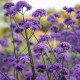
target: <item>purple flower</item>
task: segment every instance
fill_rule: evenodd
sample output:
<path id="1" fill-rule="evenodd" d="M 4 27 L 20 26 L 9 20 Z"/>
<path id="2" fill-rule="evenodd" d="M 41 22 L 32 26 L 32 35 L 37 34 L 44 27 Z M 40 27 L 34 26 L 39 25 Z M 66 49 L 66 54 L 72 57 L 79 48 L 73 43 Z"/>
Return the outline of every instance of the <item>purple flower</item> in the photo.
<path id="1" fill-rule="evenodd" d="M 4 47 L 8 47 L 9 46 L 8 41 L 7 39 L 3 38 L 1 39 L 0 40 L 0 45 Z"/>
<path id="2" fill-rule="evenodd" d="M 66 10 L 69 8 L 66 6 L 64 6 L 63 9 Z"/>
<path id="3" fill-rule="evenodd" d="M 57 20 L 55 16 L 53 15 L 49 15 L 51 16 L 48 16 L 47 20 L 50 22 L 56 22 Z"/>
<path id="4" fill-rule="evenodd" d="M 15 50 L 18 51 L 20 50 L 20 46 L 18 44 L 16 47 L 15 45 Z"/>
<path id="5" fill-rule="evenodd" d="M 65 75 L 69 75 L 70 73 L 69 69 L 65 67 L 63 67 L 61 71 L 62 74 Z"/>
<path id="6" fill-rule="evenodd" d="M 67 37 L 67 41 L 71 43 L 77 42 L 78 41 L 78 37 L 74 34 L 69 35 Z"/>
<path id="7" fill-rule="evenodd" d="M 59 31 L 59 27 L 56 25 L 52 25 L 50 28 L 51 31 L 58 32 Z"/>
<path id="8" fill-rule="evenodd" d="M 10 25 L 10 29 L 11 28 L 13 29 L 17 27 L 17 24 L 15 23 L 11 23 Z"/>
<path id="9" fill-rule="evenodd" d="M 15 65 L 17 61 L 18 60 L 14 57 L 16 56 L 9 56 L 8 59 L 8 64 L 11 65 Z"/>
<path id="10" fill-rule="evenodd" d="M 80 68 L 78 68 L 73 71 L 73 76 L 76 77 L 77 80 L 80 80 Z"/>
<path id="11" fill-rule="evenodd" d="M 50 35 L 44 34 L 45 35 L 40 35 L 39 42 L 46 41 L 51 39 Z"/>
<path id="12" fill-rule="evenodd" d="M 42 26 L 39 20 L 32 19 L 31 21 L 32 23 L 32 30 L 38 30 L 42 28 Z"/>
<path id="13" fill-rule="evenodd" d="M 27 63 L 27 61 L 28 63 L 30 59 L 29 56 L 23 56 L 20 58 L 20 62 L 23 64 Z"/>
<path id="14" fill-rule="evenodd" d="M 80 29 L 75 31 L 78 36 L 80 36 Z"/>
<path id="15" fill-rule="evenodd" d="M 34 44 L 34 42 L 30 41 L 30 45 L 33 46 Z"/>
<path id="16" fill-rule="evenodd" d="M 57 58 L 58 60 L 69 61 L 70 61 L 70 56 L 66 53 L 62 53 L 58 55 Z"/>
<path id="17" fill-rule="evenodd" d="M 72 69 L 75 70 L 78 68 L 80 68 L 80 64 L 75 64 Z"/>
<path id="18" fill-rule="evenodd" d="M 25 22 L 23 26 L 24 26 L 24 29 L 27 29 L 31 27 L 32 26 L 32 22 L 30 21 L 26 21 L 28 22 Z"/>
<path id="19" fill-rule="evenodd" d="M 56 63 L 52 65 L 48 68 L 48 72 L 51 73 L 56 70 L 60 70 L 62 68 L 62 64 L 58 63 Z"/>
<path id="20" fill-rule="evenodd" d="M 31 79 L 32 80 L 33 74 L 31 71 L 26 71 L 25 76 L 26 79 L 29 80 Z"/>
<path id="21" fill-rule="evenodd" d="M 68 13 L 70 13 L 74 11 L 75 11 L 75 9 L 71 7 L 70 6 L 67 10 Z"/>
<path id="22" fill-rule="evenodd" d="M 51 39 L 61 40 L 60 39 L 62 38 L 60 33 L 51 33 Z"/>
<path id="23" fill-rule="evenodd" d="M 2 65 L 1 70 L 5 72 L 6 71 L 8 71 L 8 67 L 7 66 L 3 66 Z"/>
<path id="24" fill-rule="evenodd" d="M 4 4 L 3 8 L 6 9 L 10 9 L 13 5 L 14 7 L 14 3 L 12 2 L 8 2 Z"/>
<path id="25" fill-rule="evenodd" d="M 18 43 L 19 44 L 23 42 L 23 39 L 18 36 L 19 37 L 14 38 L 12 42 L 14 43 Z"/>
<path id="26" fill-rule="evenodd" d="M 77 29 L 78 27 L 78 25 L 74 24 L 73 24 L 70 26 L 74 29 Z"/>
<path id="27" fill-rule="evenodd" d="M 64 27 L 66 25 L 64 23 L 60 23 L 59 25 L 60 27 Z"/>
<path id="28" fill-rule="evenodd" d="M 57 48 L 54 48 L 54 52 L 59 54 L 63 52 L 63 49 L 59 47 L 55 47 Z"/>
<path id="29" fill-rule="evenodd" d="M 20 64 L 16 64 L 15 67 L 15 69 L 18 71 L 22 71 L 24 67 L 23 65 L 19 63 Z"/>
<path id="30" fill-rule="evenodd" d="M 71 20 L 73 19 L 71 17 L 67 17 L 64 21 L 64 22 L 66 25 L 70 25 L 75 23 L 75 20 Z"/>
<path id="31" fill-rule="evenodd" d="M 54 16 L 58 18 L 62 17 L 61 16 L 59 13 L 55 13 Z"/>
<path id="32" fill-rule="evenodd" d="M 68 30 L 63 30 L 59 33 L 62 35 L 66 35 L 64 34 L 68 33 Z"/>
<path id="33" fill-rule="evenodd" d="M 79 19 L 80 19 L 80 10 L 77 10 L 76 13 L 76 18 Z"/>
<path id="34" fill-rule="evenodd" d="M 67 42 L 61 42 L 58 46 L 62 48 L 64 49 L 62 50 L 70 50 L 71 49 L 71 45 Z"/>
<path id="35" fill-rule="evenodd" d="M 26 10 L 31 10 L 32 8 L 31 4 L 30 6 L 26 1 L 18 1 L 16 5 L 17 12 L 18 11 L 22 10 L 21 9 L 21 8 L 26 7 L 28 9 Z"/>
<path id="36" fill-rule="evenodd" d="M 41 17 L 46 15 L 46 10 L 44 9 L 38 9 L 34 12 L 33 12 L 32 16 L 37 17 Z"/>
<path id="37" fill-rule="evenodd" d="M 75 61 L 77 63 L 79 63 L 80 61 L 80 56 L 76 56 Z"/>
<path id="38" fill-rule="evenodd" d="M 50 48 L 47 44 L 41 43 L 40 43 L 34 46 L 34 52 L 39 53 L 37 52 L 41 52 L 41 53 L 45 51 L 50 49 Z"/>
<path id="39" fill-rule="evenodd" d="M 40 62 L 39 61 L 36 65 L 36 67 L 37 71 L 43 73 L 44 72 L 46 68 L 45 64 L 44 64 Z"/>
<path id="40" fill-rule="evenodd" d="M 22 26 L 27 22 L 25 21 L 29 19 L 23 19 L 25 20 L 21 19 L 23 20 L 18 21 L 18 25 L 21 26 Z"/>
<path id="41" fill-rule="evenodd" d="M 6 54 L 4 51 L 0 51 L 0 58 L 4 57 Z"/>
<path id="42" fill-rule="evenodd" d="M 76 51 L 80 53 L 80 46 L 76 46 L 75 49 Z"/>
<path id="43" fill-rule="evenodd" d="M 10 9 L 7 10 L 5 14 L 5 16 L 10 16 L 8 15 L 12 16 L 16 15 L 18 13 L 16 9 L 15 10 L 15 6 L 14 8 Z"/>
<path id="44" fill-rule="evenodd" d="M 46 77 L 42 76 L 38 76 L 38 78 L 37 76 L 35 80 L 48 80 Z"/>
<path id="45" fill-rule="evenodd" d="M 41 59 L 39 58 L 43 55 L 40 53 L 34 53 L 33 56 L 37 59 Z"/>
<path id="46" fill-rule="evenodd" d="M 19 28 L 21 27 L 16 27 L 14 30 L 14 32 L 18 34 L 24 31 L 24 28 L 23 27 Z"/>

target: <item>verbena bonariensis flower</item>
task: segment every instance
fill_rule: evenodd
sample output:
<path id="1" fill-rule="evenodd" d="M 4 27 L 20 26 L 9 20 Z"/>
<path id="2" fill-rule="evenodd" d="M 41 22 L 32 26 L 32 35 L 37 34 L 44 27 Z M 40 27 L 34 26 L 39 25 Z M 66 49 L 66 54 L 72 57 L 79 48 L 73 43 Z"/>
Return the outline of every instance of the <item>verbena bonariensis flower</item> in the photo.
<path id="1" fill-rule="evenodd" d="M 80 56 L 76 56 L 75 61 L 77 63 L 79 63 L 80 61 Z"/>
<path id="2" fill-rule="evenodd" d="M 35 54 L 36 53 L 40 52 L 41 53 L 45 51 L 50 49 L 49 45 L 42 43 L 35 45 L 33 51 L 34 49 Z"/>
<path id="3" fill-rule="evenodd" d="M 58 54 L 62 53 L 63 51 L 63 49 L 59 47 L 56 47 L 56 49 L 55 47 L 53 51 Z"/>
<path id="4" fill-rule="evenodd" d="M 65 67 L 63 67 L 61 71 L 62 74 L 65 75 L 69 75 L 70 73 L 69 69 Z"/>
<path id="5" fill-rule="evenodd" d="M 30 59 L 29 56 L 25 55 L 27 56 L 23 56 L 20 58 L 20 62 L 23 64 L 27 63 L 27 61 L 28 63 Z"/>
<path id="6" fill-rule="evenodd" d="M 59 27 L 56 25 L 52 25 L 50 28 L 50 30 L 54 32 L 58 32 L 59 31 Z"/>
<path id="7" fill-rule="evenodd" d="M 58 18 L 62 17 L 61 16 L 59 13 L 55 13 L 54 16 Z"/>
<path id="8" fill-rule="evenodd" d="M 32 16 L 37 17 L 47 16 L 45 15 L 47 14 L 45 9 L 37 9 L 36 11 L 32 13 Z"/>
<path id="9" fill-rule="evenodd" d="M 75 19 L 74 21 L 71 17 L 67 17 L 64 21 L 64 22 L 66 25 L 70 25 L 75 23 Z"/>
<path id="10" fill-rule="evenodd" d="M 15 64 L 15 69 L 18 71 L 22 71 L 24 67 L 25 66 L 19 63 L 17 64 Z"/>
<path id="11" fill-rule="evenodd" d="M 31 79 L 32 80 L 33 73 L 30 71 L 26 71 L 25 76 L 26 79 L 29 80 Z"/>
<path id="12" fill-rule="evenodd" d="M 79 35 L 80 37 L 80 29 L 79 29 L 75 31 L 78 37 Z"/>
<path id="13" fill-rule="evenodd" d="M 3 38 L 1 39 L 0 40 L 0 45 L 4 47 L 8 47 L 9 46 L 8 41 L 7 39 Z"/>
<path id="14" fill-rule="evenodd" d="M 51 38 L 51 36 L 47 34 L 43 34 L 45 35 L 40 35 L 39 42 L 46 41 L 50 40 Z"/>
<path id="15" fill-rule="evenodd" d="M 80 46 L 76 46 L 75 48 L 77 52 L 80 52 Z"/>
<path id="16" fill-rule="evenodd" d="M 3 8 L 6 9 L 10 9 L 13 5 L 14 7 L 14 3 L 12 2 L 8 2 L 4 4 Z"/>
<path id="17" fill-rule="evenodd" d="M 62 37 L 60 33 L 51 33 L 50 36 L 51 34 L 51 39 L 53 39 L 60 40 Z"/>
<path id="18" fill-rule="evenodd" d="M 40 59 L 42 55 L 41 53 L 34 53 L 33 56 L 34 57 L 37 59 Z"/>
<path id="19" fill-rule="evenodd" d="M 62 53 L 58 55 L 57 58 L 58 60 L 69 61 L 70 61 L 70 55 L 66 53 Z"/>
<path id="20" fill-rule="evenodd" d="M 49 15 L 51 16 L 48 16 L 47 20 L 52 23 L 52 22 L 56 22 L 57 20 L 55 16 L 53 15 Z"/>
<path id="21" fill-rule="evenodd" d="M 7 60 L 8 60 L 8 64 L 12 66 L 16 64 L 17 60 L 15 56 L 11 55 L 13 56 L 9 56 Z"/>
<path id="22" fill-rule="evenodd" d="M 77 29 L 78 27 L 78 25 L 74 24 L 73 24 L 70 26 L 74 29 Z"/>
<path id="23" fill-rule="evenodd" d="M 26 1 L 18 1 L 15 6 L 17 10 L 18 11 L 19 11 L 24 7 L 26 7 L 27 10 L 31 10 L 32 8 L 31 4 L 30 6 Z"/>
<path id="24" fill-rule="evenodd" d="M 16 23 L 11 23 L 10 26 L 10 28 L 15 29 L 17 27 Z"/>
<path id="25" fill-rule="evenodd" d="M 74 8 L 70 7 L 66 10 L 68 13 L 74 12 L 76 10 Z"/>
<path id="26" fill-rule="evenodd" d="M 80 78 L 80 68 L 78 68 L 73 71 L 73 76 L 76 77 L 77 80 L 79 80 Z"/>
<path id="27" fill-rule="evenodd" d="M 77 10 L 76 13 L 76 18 L 79 19 L 80 19 L 80 10 Z"/>
<path id="28" fill-rule="evenodd" d="M 14 6 L 13 8 L 9 9 L 5 12 L 5 16 L 15 16 L 18 12 Z"/>
<path id="29" fill-rule="evenodd" d="M 24 31 L 25 29 L 22 27 L 18 28 L 20 27 L 16 27 L 14 30 L 14 32 L 18 34 Z"/>
<path id="30" fill-rule="evenodd" d="M 8 66 L 2 66 L 1 69 L 2 71 L 7 72 L 8 70 Z"/>
<path id="31" fill-rule="evenodd" d="M 67 41 L 71 43 L 77 42 L 78 40 L 78 36 L 74 35 L 76 34 L 72 35 L 73 34 L 67 36 Z"/>
<path id="32" fill-rule="evenodd" d="M 66 10 L 67 13 L 70 13 L 75 11 L 76 10 L 72 7 L 69 7 L 69 8 L 66 6 L 64 6 L 63 9 Z"/>
<path id="33" fill-rule="evenodd" d="M 44 63 L 38 62 L 36 65 L 37 72 L 43 73 L 45 71 L 46 67 Z"/>
<path id="34" fill-rule="evenodd" d="M 5 56 L 7 54 L 3 51 L 0 51 L 0 56 L 1 58 Z"/>
<path id="35" fill-rule="evenodd" d="M 19 37 L 14 38 L 12 42 L 15 43 L 19 44 L 23 42 L 23 39 L 18 36 Z"/>
<path id="36" fill-rule="evenodd" d="M 62 50 L 70 50 L 71 48 L 71 44 L 67 42 L 63 42 L 58 45 L 58 46 L 62 48 L 64 49 Z"/>
<path id="37" fill-rule="evenodd" d="M 80 64 L 75 64 L 72 69 L 73 70 L 77 70 L 75 69 L 80 68 Z"/>

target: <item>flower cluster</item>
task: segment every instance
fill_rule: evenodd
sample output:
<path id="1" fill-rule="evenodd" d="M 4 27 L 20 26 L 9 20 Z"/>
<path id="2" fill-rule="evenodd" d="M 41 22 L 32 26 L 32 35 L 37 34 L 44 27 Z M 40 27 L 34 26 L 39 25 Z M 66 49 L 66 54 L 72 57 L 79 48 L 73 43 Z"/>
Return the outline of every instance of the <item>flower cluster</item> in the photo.
<path id="1" fill-rule="evenodd" d="M 61 15 L 60 13 L 56 13 L 47 16 L 47 21 L 51 24 L 49 29 L 47 30 L 51 33 L 47 34 L 47 33 L 40 35 L 38 39 L 37 36 L 36 38 L 35 31 L 40 30 L 43 26 L 40 19 L 44 16 L 46 16 L 47 12 L 45 9 L 38 9 L 34 12 L 32 14 L 32 18 L 25 18 L 24 16 L 25 12 L 32 9 L 32 6 L 30 5 L 25 1 L 18 1 L 16 4 L 9 2 L 5 4 L 4 4 L 3 8 L 6 10 L 5 15 L 10 17 L 11 24 L 10 25 L 11 32 L 8 36 L 7 34 L 0 39 L 0 45 L 3 49 L 4 50 L 0 50 L 0 80 L 80 80 L 80 40 L 80 28 L 76 23 L 77 20 L 80 19 L 80 10 L 77 10 L 77 12 L 74 8 L 70 7 L 69 8 L 65 6 L 63 9 L 64 10 L 68 13 L 68 15 L 64 20 L 63 22 L 59 22 L 58 19 L 59 17 L 60 19 Z M 20 21 L 16 22 L 14 17 L 17 13 L 21 13 L 22 17 L 22 18 Z M 76 16 L 74 20 L 71 16 L 70 16 L 72 12 L 74 12 Z M 36 40 L 35 42 L 32 38 L 33 38 L 33 36 Z M 26 9 L 26 11 L 23 10 L 24 6 Z M 56 44 L 56 46 L 54 46 L 54 45 L 54 40 Z M 10 37 L 10 40 L 7 39 Z M 10 51 L 11 49 L 12 51 L 11 53 Z M 11 40 L 11 44 L 10 42 Z M 9 49 L 9 52 L 8 50 Z"/>

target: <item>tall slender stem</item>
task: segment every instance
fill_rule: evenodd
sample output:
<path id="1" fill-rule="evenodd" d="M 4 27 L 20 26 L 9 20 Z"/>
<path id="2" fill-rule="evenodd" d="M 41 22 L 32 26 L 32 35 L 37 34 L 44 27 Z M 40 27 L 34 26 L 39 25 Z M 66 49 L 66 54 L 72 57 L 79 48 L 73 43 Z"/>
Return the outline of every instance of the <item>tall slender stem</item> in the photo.
<path id="1" fill-rule="evenodd" d="M 30 46 L 30 44 L 27 31 L 26 29 L 25 32 L 27 44 L 28 51 L 30 59 L 31 67 L 33 75 L 32 79 L 35 80 L 35 72 L 34 63 L 31 51 Z M 24 20 L 24 15 L 23 10 L 22 8 L 22 12 L 23 22 Z"/>

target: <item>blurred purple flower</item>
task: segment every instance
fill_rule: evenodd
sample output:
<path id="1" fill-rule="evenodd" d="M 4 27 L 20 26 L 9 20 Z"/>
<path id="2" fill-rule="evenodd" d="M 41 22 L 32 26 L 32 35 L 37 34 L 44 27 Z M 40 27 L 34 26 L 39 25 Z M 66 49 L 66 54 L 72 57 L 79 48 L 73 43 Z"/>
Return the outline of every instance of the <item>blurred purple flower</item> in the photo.
<path id="1" fill-rule="evenodd" d="M 34 12 L 33 12 L 32 16 L 37 17 L 41 17 L 46 15 L 46 10 L 44 9 L 38 9 Z"/>

